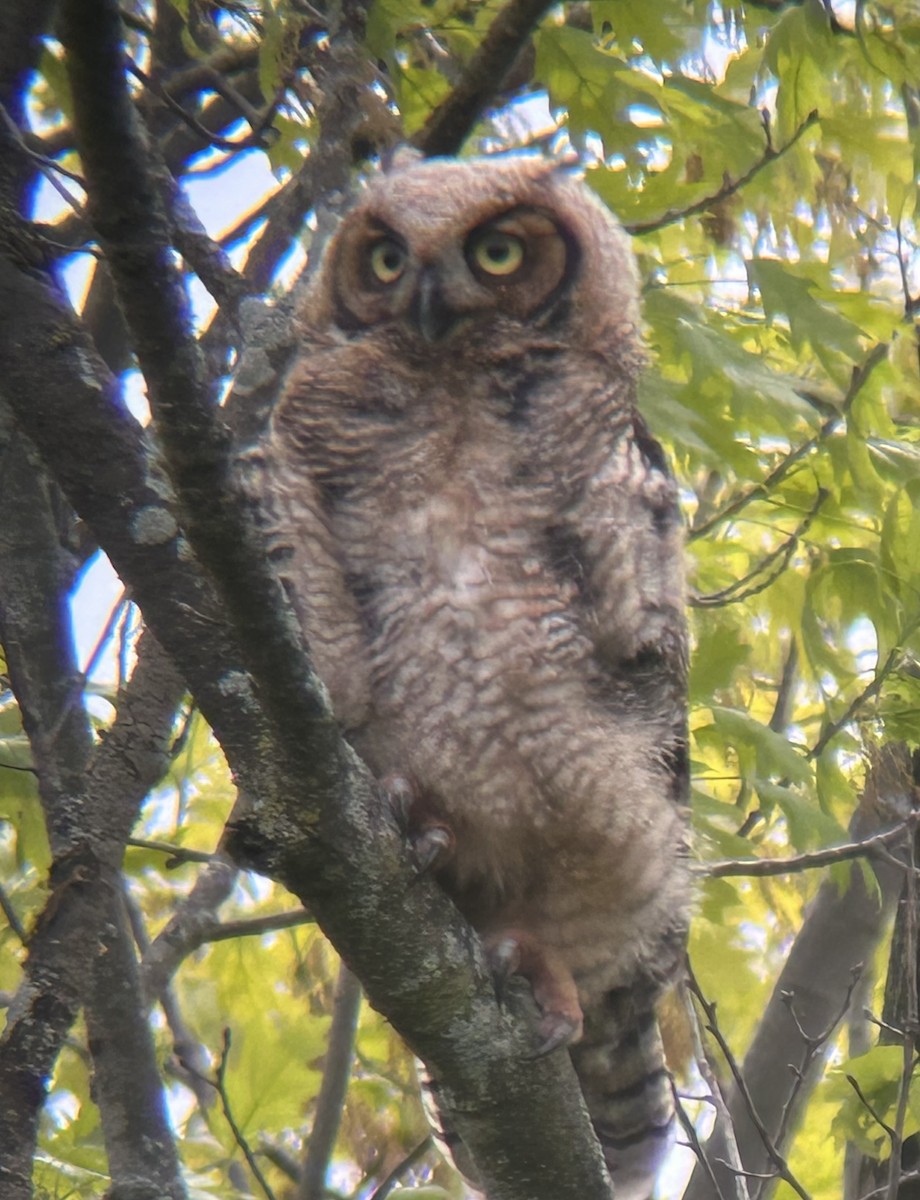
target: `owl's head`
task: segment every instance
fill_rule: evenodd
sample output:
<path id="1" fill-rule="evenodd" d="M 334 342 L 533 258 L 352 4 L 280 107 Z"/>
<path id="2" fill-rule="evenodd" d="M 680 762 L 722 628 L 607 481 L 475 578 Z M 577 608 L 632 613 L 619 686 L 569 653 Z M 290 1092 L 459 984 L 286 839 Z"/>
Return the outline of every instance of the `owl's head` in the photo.
<path id="1" fill-rule="evenodd" d="M 474 344 L 510 326 L 524 326 L 566 336 L 568 344 L 596 345 L 605 333 L 620 341 L 638 326 L 636 270 L 625 233 L 598 199 L 568 172 L 542 159 L 522 156 L 468 160 L 437 159 L 422 161 L 399 155 L 391 170 L 379 174 L 347 215 L 326 250 L 309 302 L 311 324 L 317 327 L 336 327 L 351 336 L 384 326 L 420 348 L 455 349 L 464 333 Z"/>

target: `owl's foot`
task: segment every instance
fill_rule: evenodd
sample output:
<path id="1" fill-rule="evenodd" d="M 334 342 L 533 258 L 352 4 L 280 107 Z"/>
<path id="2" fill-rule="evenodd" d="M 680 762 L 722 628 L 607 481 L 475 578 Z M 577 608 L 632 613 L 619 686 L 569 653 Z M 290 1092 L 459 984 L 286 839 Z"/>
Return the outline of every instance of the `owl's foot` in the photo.
<path id="1" fill-rule="evenodd" d="M 542 1013 L 538 1028 L 541 1039 L 534 1056 L 540 1057 L 561 1046 L 577 1042 L 583 1033 L 583 1015 L 572 974 L 556 953 L 543 945 L 530 933 L 515 928 L 498 932 L 485 939 L 486 954 L 495 975 L 499 998 L 508 979 L 514 974 L 521 975 L 530 983 L 535 1000 Z"/>
<path id="2" fill-rule="evenodd" d="M 412 859 L 420 877 L 445 865 L 453 855 L 455 844 L 454 836 L 448 825 L 434 819 L 419 817 L 419 796 L 418 789 L 409 777 L 397 774 L 389 774 L 381 780 L 381 786 L 384 790 L 398 819 L 407 831 Z"/>

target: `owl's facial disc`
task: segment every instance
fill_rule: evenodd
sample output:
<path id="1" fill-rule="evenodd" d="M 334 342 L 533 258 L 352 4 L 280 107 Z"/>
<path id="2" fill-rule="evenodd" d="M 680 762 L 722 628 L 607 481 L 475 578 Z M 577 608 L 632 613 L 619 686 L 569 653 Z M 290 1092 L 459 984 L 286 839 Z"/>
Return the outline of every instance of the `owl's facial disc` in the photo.
<path id="1" fill-rule="evenodd" d="M 527 319 L 556 295 L 573 267 L 571 251 L 561 230 L 549 216 L 537 210 L 517 208 L 477 225 L 464 238 L 461 246 L 453 242 L 418 271 L 408 312 L 409 320 L 427 343 L 438 341 L 480 317 L 491 325 L 497 312 L 521 319 Z"/>
<path id="2" fill-rule="evenodd" d="M 336 287 L 340 322 L 346 329 L 398 323 L 428 344 L 440 342 L 463 327 L 468 330 L 479 323 L 491 333 L 496 315 L 526 321 L 549 304 L 572 277 L 578 254 L 572 239 L 547 211 L 520 205 L 494 214 L 470 227 L 456 224 L 452 230 L 445 220 L 423 223 L 404 211 L 356 216 L 346 229 L 338 245 Z"/>

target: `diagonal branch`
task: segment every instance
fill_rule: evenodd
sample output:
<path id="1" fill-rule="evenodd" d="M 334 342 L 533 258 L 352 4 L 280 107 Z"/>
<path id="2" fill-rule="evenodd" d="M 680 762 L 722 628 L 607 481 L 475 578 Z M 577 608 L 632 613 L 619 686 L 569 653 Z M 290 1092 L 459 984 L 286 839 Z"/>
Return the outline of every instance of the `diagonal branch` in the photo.
<path id="1" fill-rule="evenodd" d="M 235 854 L 282 881 L 303 900 L 362 981 L 371 1000 L 439 1076 L 455 1127 L 475 1156 L 494 1200 L 608 1200 L 609 1183 L 570 1062 L 564 1053 L 533 1060 L 530 1031 L 515 1011 L 497 1005 L 492 980 L 476 936 L 434 884 L 417 881 L 392 814 L 382 806 L 373 780 L 338 734 L 262 554 L 250 541 L 245 506 L 229 483 L 230 438 L 212 403 L 188 326 L 181 284 L 171 266 L 165 220 L 124 84 L 117 8 L 105 0 L 65 0 L 59 32 L 68 54 L 91 215 L 105 245 L 145 371 L 195 554 L 182 540 L 166 482 L 152 473 L 153 463 L 137 427 L 119 411 L 110 384 L 55 293 L 40 279 L 7 263 L 0 290 L 0 376 L 16 410 L 135 596 L 148 622 L 179 664 L 253 808 L 236 822 Z M 222 586 L 222 602 L 200 564 L 202 559 Z M 233 634 L 223 614 L 229 609 L 244 637 Z"/>
<path id="2" fill-rule="evenodd" d="M 461 79 L 448 96 L 431 114 L 423 127 L 412 141 L 427 156 L 456 154 L 491 101 L 499 91 L 516 58 L 542 16 L 552 5 L 552 0 L 510 0 L 499 13 L 466 68 Z"/>
<path id="3" fill-rule="evenodd" d="M 819 119 L 817 111 L 812 111 L 792 135 L 788 142 L 778 149 L 773 147 L 768 131 L 767 143 L 761 156 L 748 170 L 734 180 L 727 179 L 717 191 L 683 208 L 670 210 L 661 217 L 647 222 L 624 223 L 624 228 L 635 237 L 654 232 L 706 211 L 740 191 L 764 169 L 790 150 Z"/>
<path id="4" fill-rule="evenodd" d="M 832 436 L 844 422 L 853 402 L 876 366 L 887 357 L 890 348 L 888 343 L 877 343 L 868 354 L 863 362 L 853 369 L 849 386 L 840 409 L 823 423 L 817 433 L 784 456 L 773 470 L 761 481 L 734 498 L 715 514 L 702 523 L 691 528 L 687 540 L 694 541 L 708 535 L 717 526 L 734 517 L 752 501 L 766 497 L 789 473 L 792 469 Z"/>

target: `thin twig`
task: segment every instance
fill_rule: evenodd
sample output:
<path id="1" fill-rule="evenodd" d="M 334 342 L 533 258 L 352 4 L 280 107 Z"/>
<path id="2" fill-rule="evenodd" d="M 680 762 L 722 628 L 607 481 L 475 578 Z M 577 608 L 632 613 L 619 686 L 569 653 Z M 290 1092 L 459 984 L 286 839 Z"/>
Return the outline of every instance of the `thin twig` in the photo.
<path id="1" fill-rule="evenodd" d="M 204 931 L 201 938 L 202 942 L 214 942 L 249 936 L 259 936 L 315 923 L 313 916 L 304 909 L 299 909 L 262 917 L 215 923 L 213 927 Z"/>
<path id="2" fill-rule="evenodd" d="M 702 1037 L 698 1015 L 685 982 L 681 981 L 676 992 L 686 1014 L 694 1046 L 694 1057 L 701 1075 L 709 1090 L 709 1101 L 715 1108 L 717 1126 L 723 1131 L 726 1150 L 729 1156 L 729 1162 L 725 1164 L 733 1174 L 735 1195 L 735 1200 L 750 1200 L 732 1118 L 724 1099 L 718 1077 L 710 1061 L 708 1049 Z M 707 1175 L 711 1167 L 707 1166 Z"/>
<path id="3" fill-rule="evenodd" d="M 385 1200 L 406 1173 L 433 1148 L 433 1139 L 429 1134 L 387 1175 L 370 1196 L 368 1200 Z"/>
<path id="4" fill-rule="evenodd" d="M 788 1125 L 794 1111 L 795 1102 L 804 1083 L 806 1072 L 809 1066 L 829 1040 L 849 1009 L 854 991 L 862 976 L 862 964 L 853 970 L 843 1003 L 838 1011 L 818 1034 L 808 1034 L 803 1027 L 794 1006 L 794 993 L 790 991 L 781 992 L 781 998 L 803 1042 L 803 1054 L 798 1067 L 791 1066 L 796 1078 L 783 1107 L 775 1141 L 780 1147 L 784 1144 Z"/>
<path id="5" fill-rule="evenodd" d="M 760 159 L 747 171 L 733 181 L 729 179 L 714 193 L 681 209 L 670 210 L 661 217 L 647 222 L 623 224 L 629 234 L 640 235 L 655 232 L 710 209 L 738 192 L 766 167 L 786 153 L 796 144 L 808 129 L 819 121 L 817 110 L 809 114 L 784 146 L 776 150 L 772 145 L 767 127 L 767 143 Z"/>
<path id="6" fill-rule="evenodd" d="M 699 1139 L 694 1124 L 684 1109 L 682 1100 L 672 1077 L 670 1083 L 676 1115 L 689 1141 L 689 1145 L 703 1168 L 711 1183 L 718 1200 L 726 1200 L 711 1164 Z"/>
<path id="7" fill-rule="evenodd" d="M 862 364 L 854 368 L 846 395 L 839 411 L 823 423 L 817 433 L 784 456 L 778 464 L 762 481 L 736 497 L 711 517 L 689 530 L 688 539 L 692 541 L 707 535 L 717 526 L 735 516 L 752 501 L 766 496 L 789 472 L 794 466 L 835 433 L 844 421 L 853 402 L 872 371 L 888 355 L 889 343 L 881 342 L 875 345 Z"/>
<path id="8" fill-rule="evenodd" d="M 61 182 L 57 175 L 63 175 L 77 183 L 85 190 L 86 186 L 82 177 L 64 168 L 49 158 L 30 149 L 25 140 L 19 127 L 2 104 L 0 104 L 0 118 L 6 126 L 20 151 L 28 158 L 35 163 L 41 173 L 64 200 L 80 217 L 85 216 L 83 206 Z"/>
<path id="9" fill-rule="evenodd" d="M 743 1074 L 718 1024 L 715 1007 L 705 999 L 691 970 L 688 965 L 688 988 L 696 998 L 705 1015 L 708 1029 L 718 1044 L 746 1106 L 752 1123 L 761 1139 L 768 1156 L 775 1166 L 779 1175 L 802 1200 L 812 1199 L 792 1173 L 785 1158 L 778 1149 L 760 1117 Z"/>
<path id="10" fill-rule="evenodd" d="M 699 872 L 708 877 L 749 876 L 757 877 L 784 874 L 817 868 L 839 862 L 870 855 L 880 847 L 896 842 L 907 832 L 916 828 L 920 817 L 920 813 L 915 812 L 890 829 L 850 843 L 798 855 L 775 859 L 725 860 L 703 865 Z"/>
<path id="11" fill-rule="evenodd" d="M 859 1200 L 877 1200 L 882 1197 L 886 1196 L 888 1189 L 887 1181 L 883 1186 L 876 1188 L 860 1197 Z M 915 1180 L 920 1180 L 920 1170 L 912 1170 L 899 1174 L 898 1179 L 899 1184 L 902 1183 Z"/>
<path id="12" fill-rule="evenodd" d="M 891 1033 L 896 1041 L 900 1041 L 903 1037 L 905 1031 L 875 1016 L 869 1008 L 863 1008 L 863 1014 L 864 1018 L 881 1030 Z"/>
<path id="13" fill-rule="evenodd" d="M 816 743 L 807 753 L 806 759 L 811 760 L 817 759 L 833 738 L 848 724 L 863 705 L 880 691 L 885 681 L 902 657 L 901 646 L 896 646 L 890 652 L 883 666 L 876 670 L 875 676 L 867 686 L 850 704 L 840 718 L 826 726 Z"/>
<path id="14" fill-rule="evenodd" d="M 889 1137 L 893 1145 L 895 1138 L 895 1130 L 885 1122 L 877 1111 L 865 1095 L 855 1077 L 847 1073 L 845 1077 L 851 1086 L 859 1099 L 870 1115 Z"/>
<path id="15" fill-rule="evenodd" d="M 214 859 L 214 855 L 207 852 L 198 851 L 182 847 L 169 843 L 146 839 L 134 838 L 128 838 L 127 845 L 131 847 L 162 853 L 168 855 L 171 861 L 167 863 L 168 867 L 180 865 L 191 862 L 198 862 L 209 863 Z"/>
<path id="16" fill-rule="evenodd" d="M 265 149 L 270 143 L 265 136 L 276 114 L 284 89 L 280 89 L 274 98 L 266 107 L 257 124 L 250 127 L 250 133 L 237 140 L 223 138 L 210 132 L 157 82 L 126 56 L 126 69 L 155 95 L 189 127 L 197 135 L 206 140 L 207 144 L 219 149 L 234 152 L 250 148 Z"/>
<path id="17" fill-rule="evenodd" d="M 764 592 L 784 573 L 801 539 L 808 530 L 822 505 L 830 494 L 826 489 L 820 487 L 811 509 L 792 534 L 782 543 L 762 559 L 744 576 L 720 591 L 704 595 L 690 596 L 690 606 L 701 608 L 719 607 L 742 602 Z M 773 564 L 778 564 L 764 577 L 760 579 Z"/>
<path id="18" fill-rule="evenodd" d="M 0 884 L 0 909 L 3 913 L 9 927 L 24 946 L 27 941 L 27 932 L 18 915 L 5 889 Z"/>
<path id="19" fill-rule="evenodd" d="M 129 603 L 123 590 L 111 609 L 105 625 L 90 655 L 85 668 L 74 680 L 70 689 L 52 726 L 47 733 L 47 746 L 53 746 L 74 706 L 82 698 L 85 685 L 98 664 L 123 614 L 125 606 Z"/>
<path id="20" fill-rule="evenodd" d="M 253 1174 L 268 1200 L 276 1200 L 271 1188 L 260 1169 L 254 1154 L 233 1115 L 225 1084 L 225 1079 L 231 1040 L 231 1032 L 229 1027 L 224 1029 L 222 1050 L 216 1074 L 216 1087 L 221 1100 L 223 1111 L 236 1143 L 242 1151 Z"/>

